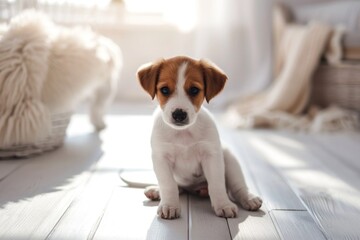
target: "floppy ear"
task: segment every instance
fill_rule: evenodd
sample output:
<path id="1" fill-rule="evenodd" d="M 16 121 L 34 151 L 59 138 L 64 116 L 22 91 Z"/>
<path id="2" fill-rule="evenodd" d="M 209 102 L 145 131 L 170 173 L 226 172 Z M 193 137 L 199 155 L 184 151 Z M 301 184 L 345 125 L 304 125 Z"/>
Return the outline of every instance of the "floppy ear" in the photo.
<path id="1" fill-rule="evenodd" d="M 154 99 L 156 92 L 156 86 L 161 68 L 162 64 L 164 60 L 160 60 L 155 62 L 142 65 L 138 70 L 137 73 L 137 77 L 140 83 L 144 90 L 148 92 L 152 98 L 153 99 Z"/>
<path id="2" fill-rule="evenodd" d="M 203 75 L 205 87 L 205 98 L 208 103 L 214 97 L 224 88 L 225 83 L 227 79 L 227 77 L 224 72 L 220 69 L 214 64 L 204 60 L 200 60 L 200 64 L 203 70 Z"/>

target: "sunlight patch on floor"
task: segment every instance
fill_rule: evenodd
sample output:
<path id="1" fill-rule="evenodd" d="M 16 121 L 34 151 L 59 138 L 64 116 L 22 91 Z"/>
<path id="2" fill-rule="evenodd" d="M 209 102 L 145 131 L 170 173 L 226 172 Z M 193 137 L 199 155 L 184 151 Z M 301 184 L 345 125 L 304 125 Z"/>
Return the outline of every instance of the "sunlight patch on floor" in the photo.
<path id="1" fill-rule="evenodd" d="M 272 164 L 273 164 L 282 168 L 295 168 L 304 167 L 307 165 L 299 159 L 297 158 L 293 155 L 281 150 L 282 149 L 278 149 L 267 142 L 259 138 L 253 137 L 249 138 L 249 142 L 254 148 L 260 152 L 265 156 L 268 156 L 267 160 Z M 290 146 L 292 144 L 293 146 L 293 143 L 289 142 Z"/>
<path id="2" fill-rule="evenodd" d="M 250 138 L 250 143 L 257 151 L 263 155 L 263 159 L 270 163 L 274 167 L 281 169 L 282 173 L 295 184 L 296 188 L 300 189 L 300 193 L 302 188 L 306 186 L 306 190 L 316 192 L 331 193 L 331 196 L 337 196 L 345 204 L 350 207 L 359 208 L 360 206 L 360 199 L 359 191 L 348 183 L 337 176 L 337 175 L 330 172 L 324 172 L 323 169 L 317 169 L 315 161 L 313 166 L 306 162 L 308 160 L 312 158 L 311 153 L 307 152 L 306 148 L 297 146 L 298 143 L 287 138 L 278 136 L 276 139 L 276 144 L 280 142 L 282 144 L 276 145 L 259 138 Z M 289 146 L 295 146 L 296 150 Z M 271 137 L 271 141 L 276 138 Z M 303 158 L 307 158 L 306 160 L 301 159 Z"/>
<path id="3" fill-rule="evenodd" d="M 152 115 L 117 115 L 107 115 L 105 119 L 107 125 L 106 129 L 99 133 L 99 136 L 102 142 L 101 148 L 104 152 L 104 157 L 109 156 L 113 157 L 113 161 L 107 161 L 108 166 L 102 166 L 107 169 L 116 168 L 152 168 L 150 142 L 150 138 L 152 127 Z M 89 121 L 87 114 L 75 114 L 72 118 L 71 123 L 68 129 L 68 138 L 94 132 L 93 128 Z"/>

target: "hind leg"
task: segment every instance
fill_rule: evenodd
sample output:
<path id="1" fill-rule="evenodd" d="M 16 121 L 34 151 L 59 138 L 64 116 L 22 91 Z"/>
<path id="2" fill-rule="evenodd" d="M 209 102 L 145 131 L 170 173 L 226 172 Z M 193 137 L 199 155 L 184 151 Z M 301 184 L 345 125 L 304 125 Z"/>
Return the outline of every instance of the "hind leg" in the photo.
<path id="1" fill-rule="evenodd" d="M 240 203 L 243 208 L 247 210 L 254 211 L 258 210 L 262 204 L 262 199 L 259 197 L 249 192 L 240 166 L 236 158 L 228 149 L 224 149 L 225 172 L 226 178 L 226 183 L 230 197 L 237 202 Z"/>

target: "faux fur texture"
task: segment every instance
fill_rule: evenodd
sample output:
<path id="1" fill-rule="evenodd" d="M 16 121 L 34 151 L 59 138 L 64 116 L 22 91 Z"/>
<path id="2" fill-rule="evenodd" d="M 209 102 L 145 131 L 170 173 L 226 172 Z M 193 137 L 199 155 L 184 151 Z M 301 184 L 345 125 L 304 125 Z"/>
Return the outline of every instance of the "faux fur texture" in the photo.
<path id="1" fill-rule="evenodd" d="M 34 143 L 40 139 L 51 135 L 51 114 L 71 111 L 87 96 L 92 95 L 94 100 L 91 109 L 91 120 L 97 130 L 105 127 L 102 117 L 104 113 L 104 108 L 109 102 L 116 89 L 116 85 L 121 66 L 121 53 L 119 47 L 110 40 L 96 34 L 89 29 L 77 28 L 71 29 L 58 26 L 49 20 L 45 15 L 35 11 L 26 11 L 11 20 L 8 26 L 1 26 L 0 31 L 0 149 L 15 145 Z"/>

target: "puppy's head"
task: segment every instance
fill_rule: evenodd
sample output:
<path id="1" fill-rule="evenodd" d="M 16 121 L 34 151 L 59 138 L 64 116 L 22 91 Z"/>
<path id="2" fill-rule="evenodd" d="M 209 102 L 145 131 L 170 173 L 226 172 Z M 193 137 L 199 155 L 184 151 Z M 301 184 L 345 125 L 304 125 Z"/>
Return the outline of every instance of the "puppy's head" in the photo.
<path id="1" fill-rule="evenodd" d="M 140 67 L 137 73 L 138 79 L 141 85 L 150 95 L 154 99 L 156 97 L 163 112 L 162 117 L 165 122 L 174 128 L 179 129 L 185 129 L 196 121 L 197 113 L 200 109 L 204 99 L 208 102 L 222 90 L 228 77 L 215 65 L 204 60 L 196 60 L 186 57 L 174 57 L 174 58 L 158 60 L 158 61 L 146 64 Z"/>

